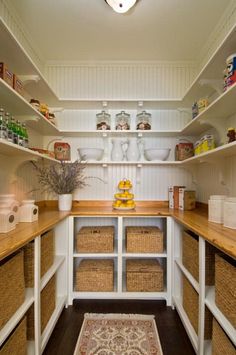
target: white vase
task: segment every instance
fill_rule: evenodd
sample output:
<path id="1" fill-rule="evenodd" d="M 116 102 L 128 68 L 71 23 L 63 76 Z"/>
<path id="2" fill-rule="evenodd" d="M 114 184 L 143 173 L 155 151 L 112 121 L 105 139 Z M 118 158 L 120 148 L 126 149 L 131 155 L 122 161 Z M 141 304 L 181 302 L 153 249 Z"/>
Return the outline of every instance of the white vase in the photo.
<path id="1" fill-rule="evenodd" d="M 58 195 L 58 207 L 59 211 L 70 211 L 72 207 L 72 194 L 60 194 L 62 195 Z"/>
<path id="2" fill-rule="evenodd" d="M 139 142 L 140 141 L 135 138 L 131 138 L 130 140 L 129 138 L 128 148 L 126 152 L 127 160 L 130 161 L 138 161 L 140 158 Z"/>

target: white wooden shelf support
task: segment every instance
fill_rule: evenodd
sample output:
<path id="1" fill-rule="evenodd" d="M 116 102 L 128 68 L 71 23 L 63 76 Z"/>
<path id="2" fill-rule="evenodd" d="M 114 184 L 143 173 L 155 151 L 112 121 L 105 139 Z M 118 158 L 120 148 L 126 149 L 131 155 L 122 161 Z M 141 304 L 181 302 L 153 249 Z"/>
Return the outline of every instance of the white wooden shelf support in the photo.
<path id="1" fill-rule="evenodd" d="M 35 82 L 33 83 L 38 83 L 40 80 L 40 76 L 38 75 L 20 75 L 18 76 L 21 81 L 23 85 L 24 86 L 25 86 L 30 83 Z"/>
<path id="2" fill-rule="evenodd" d="M 141 170 L 143 166 L 142 164 L 138 163 L 136 167 L 136 184 L 140 184 L 141 182 Z"/>
<path id="3" fill-rule="evenodd" d="M 219 96 L 222 94 L 222 80 L 214 79 L 203 79 L 199 80 L 199 85 L 204 86 L 208 86 L 212 88 Z"/>

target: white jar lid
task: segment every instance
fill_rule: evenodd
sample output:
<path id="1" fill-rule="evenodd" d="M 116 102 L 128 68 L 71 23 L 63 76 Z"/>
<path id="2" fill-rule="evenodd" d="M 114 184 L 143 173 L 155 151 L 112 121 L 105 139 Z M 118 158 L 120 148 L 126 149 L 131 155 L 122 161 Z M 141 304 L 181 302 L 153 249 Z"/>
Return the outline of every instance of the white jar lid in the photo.
<path id="1" fill-rule="evenodd" d="M 211 195 L 210 198 L 210 200 L 225 200 L 227 197 L 228 196 L 222 195 Z"/>
<path id="2" fill-rule="evenodd" d="M 35 200 L 22 200 L 22 204 L 34 204 Z"/>
<path id="3" fill-rule="evenodd" d="M 225 203 L 226 202 L 236 203 L 236 197 L 229 197 L 225 199 Z"/>

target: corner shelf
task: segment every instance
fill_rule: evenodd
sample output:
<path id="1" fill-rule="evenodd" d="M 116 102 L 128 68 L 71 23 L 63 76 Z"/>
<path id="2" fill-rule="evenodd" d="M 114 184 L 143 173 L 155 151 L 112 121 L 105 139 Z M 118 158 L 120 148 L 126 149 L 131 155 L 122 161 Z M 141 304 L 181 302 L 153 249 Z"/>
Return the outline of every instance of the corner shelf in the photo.
<path id="1" fill-rule="evenodd" d="M 202 112 L 195 118 L 186 125 L 181 132 L 182 134 L 189 135 L 197 135 L 202 133 L 210 126 L 214 126 L 214 123 L 212 123 L 212 120 L 217 120 L 221 119 L 226 118 L 232 115 L 236 112 L 235 102 L 236 90 L 236 84 L 233 84 L 228 90 L 223 93 L 215 100 Z"/>
<path id="2" fill-rule="evenodd" d="M 214 149 L 196 156 L 187 159 L 183 161 L 182 162 L 183 167 L 185 165 L 198 164 L 203 162 L 210 161 L 212 160 L 213 162 L 219 159 L 224 159 L 224 158 L 232 156 L 236 154 L 236 140 L 235 142 L 229 143 L 218 147 Z"/>
<path id="3" fill-rule="evenodd" d="M 48 160 L 59 163 L 59 161 L 55 159 L 48 156 L 43 155 L 35 151 L 28 149 L 30 148 L 25 148 L 18 145 L 12 143 L 0 138 L 0 155 L 10 156 L 17 157 L 17 158 L 21 157 L 26 160 L 30 160 L 35 158 Z"/>
<path id="4" fill-rule="evenodd" d="M 60 135 L 59 129 L 48 120 L 38 111 L 29 103 L 28 103 L 24 97 L 19 94 L 4 81 L 0 77 L 0 90 L 1 104 L 4 110 L 10 112 L 14 116 L 19 116 L 19 120 L 26 121 L 28 127 L 41 133 L 45 135 Z"/>
<path id="5" fill-rule="evenodd" d="M 3 343 L 7 338 L 18 323 L 22 318 L 33 303 L 34 301 L 34 290 L 31 288 L 27 288 L 26 291 L 25 296 L 25 300 L 21 306 L 20 306 L 16 312 L 0 331 L 0 347 Z"/>

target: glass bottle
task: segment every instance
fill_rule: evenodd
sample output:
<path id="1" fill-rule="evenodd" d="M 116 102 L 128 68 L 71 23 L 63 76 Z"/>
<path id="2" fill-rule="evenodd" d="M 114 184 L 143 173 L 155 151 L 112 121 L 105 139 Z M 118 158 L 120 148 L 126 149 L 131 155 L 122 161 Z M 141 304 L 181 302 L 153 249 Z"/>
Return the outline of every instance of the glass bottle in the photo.
<path id="1" fill-rule="evenodd" d="M 137 114 L 136 118 L 137 122 L 136 129 L 139 130 L 150 130 L 151 128 L 151 114 L 146 112 L 147 111 L 142 111 L 141 113 Z"/>
<path id="2" fill-rule="evenodd" d="M 130 128 L 130 114 L 129 114 L 124 111 L 122 111 L 118 114 L 116 114 L 116 130 L 129 130 Z"/>
<path id="3" fill-rule="evenodd" d="M 13 142 L 14 144 L 18 144 L 18 138 L 17 125 L 15 121 L 14 117 L 11 117 L 11 129 L 13 133 Z"/>
<path id="4" fill-rule="evenodd" d="M 18 140 L 18 144 L 19 146 L 23 146 L 24 139 L 23 128 L 22 130 L 22 125 L 18 120 L 17 122 L 17 126 Z"/>
<path id="5" fill-rule="evenodd" d="M 111 115 L 107 113 L 104 110 L 100 113 L 96 114 L 97 122 L 97 130 L 110 130 L 111 128 L 111 122 L 110 124 L 111 119 Z"/>
<path id="6" fill-rule="evenodd" d="M 28 139 L 28 134 L 25 123 L 22 124 L 23 141 L 23 146 L 26 148 L 28 148 L 28 142 L 29 144 Z"/>
<path id="7" fill-rule="evenodd" d="M 11 120 L 10 116 L 8 112 L 5 112 L 5 116 L 6 128 L 7 136 L 7 140 L 12 143 L 13 141 L 13 135 L 11 127 Z"/>
<path id="8" fill-rule="evenodd" d="M 5 139 L 7 139 L 7 130 L 6 123 L 4 115 L 4 111 L 1 107 L 0 112 L 0 138 Z"/>

